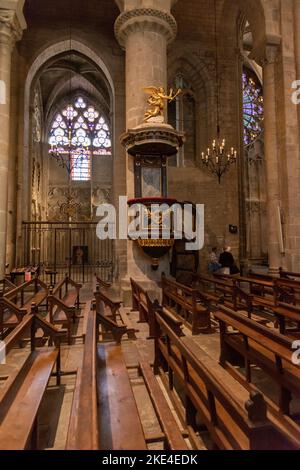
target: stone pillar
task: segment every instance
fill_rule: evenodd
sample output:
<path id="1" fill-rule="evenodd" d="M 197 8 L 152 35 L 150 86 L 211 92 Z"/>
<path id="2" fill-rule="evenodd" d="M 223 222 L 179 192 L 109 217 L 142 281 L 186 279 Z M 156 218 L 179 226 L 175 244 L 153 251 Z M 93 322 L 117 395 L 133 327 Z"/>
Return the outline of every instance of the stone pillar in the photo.
<path id="1" fill-rule="evenodd" d="M 21 38 L 22 34 L 22 28 L 14 11 L 0 9 L 0 81 L 2 93 L 0 99 L 0 191 L 0 279 L 2 279 L 5 273 L 6 251 L 7 215 L 8 189 L 9 146 L 10 132 L 10 96 L 11 74 L 11 57 L 15 42 Z"/>
<path id="2" fill-rule="evenodd" d="M 144 114 L 147 108 L 147 96 L 144 91 L 144 87 L 153 86 L 167 87 L 167 45 L 176 38 L 177 30 L 177 24 L 170 12 L 172 2 L 168 0 L 143 0 L 139 2 L 132 0 L 126 0 L 120 3 L 124 9 L 115 22 L 115 35 L 120 45 L 126 52 L 126 128 L 131 129 L 143 123 Z M 140 280 L 160 280 L 160 270 L 155 273 L 151 272 L 151 268 L 149 260 L 135 244 L 127 242 L 127 275 L 123 282 L 127 282 L 130 276 Z M 126 155 L 126 192 L 128 199 L 134 198 L 134 173 L 133 158 Z"/>
<path id="3" fill-rule="evenodd" d="M 152 8 L 137 8 L 122 12 L 117 19 L 115 25 L 115 34 L 122 48 L 126 50 L 126 128 L 130 129 L 142 124 L 147 105 L 146 101 L 147 97 L 143 89 L 148 86 L 161 86 L 166 88 L 167 84 L 167 45 L 175 38 L 177 30 L 176 22 L 173 16 L 168 12 Z M 131 158 L 128 163 L 127 186 L 127 194 L 129 198 L 134 196 L 133 162 Z"/>
<path id="4" fill-rule="evenodd" d="M 275 81 L 275 63 L 279 47 L 271 45 L 266 47 L 266 54 L 263 66 L 264 102 L 264 106 L 265 146 L 266 171 L 267 181 L 267 198 L 268 238 L 269 270 L 271 274 L 278 274 L 281 264 L 281 260 L 278 211 L 280 207 L 280 193 L 279 178 L 278 155 L 277 127 L 276 124 L 276 104 Z"/>

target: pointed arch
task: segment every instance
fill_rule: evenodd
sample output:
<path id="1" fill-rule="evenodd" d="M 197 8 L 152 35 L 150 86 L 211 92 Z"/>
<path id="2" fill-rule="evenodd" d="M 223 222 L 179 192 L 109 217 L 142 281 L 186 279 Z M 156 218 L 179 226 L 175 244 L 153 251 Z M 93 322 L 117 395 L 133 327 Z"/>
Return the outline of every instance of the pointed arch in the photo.
<path id="1" fill-rule="evenodd" d="M 26 77 L 24 93 L 24 121 L 23 144 L 23 156 L 22 154 L 23 176 L 22 201 L 27 201 L 22 206 L 22 212 L 19 219 L 24 220 L 28 219 L 29 211 L 29 201 L 30 189 L 26 183 L 29 179 L 29 173 L 30 169 L 29 160 L 30 144 L 29 146 L 30 130 L 30 121 L 29 117 L 30 107 L 30 101 L 32 86 L 35 82 L 41 69 L 51 60 L 55 60 L 60 55 L 71 52 L 79 54 L 86 58 L 86 60 L 94 64 L 104 77 L 110 97 L 110 103 L 112 111 L 111 116 L 112 121 L 114 117 L 115 101 L 115 89 L 113 80 L 109 69 L 102 57 L 91 48 L 82 42 L 72 39 L 58 42 L 51 45 L 42 50 L 35 58 L 32 62 Z M 114 128 L 114 123 L 111 127 Z"/>

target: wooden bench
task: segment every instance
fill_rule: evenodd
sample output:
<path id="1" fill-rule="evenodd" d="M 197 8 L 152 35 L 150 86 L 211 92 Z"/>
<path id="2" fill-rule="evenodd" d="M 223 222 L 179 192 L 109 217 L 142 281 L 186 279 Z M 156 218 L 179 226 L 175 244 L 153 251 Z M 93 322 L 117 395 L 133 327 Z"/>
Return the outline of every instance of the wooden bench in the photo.
<path id="1" fill-rule="evenodd" d="M 178 337 L 185 336 L 183 332 L 183 322 L 178 316 L 173 314 L 171 310 L 166 307 L 156 306 L 155 311 L 154 313 L 158 312 L 160 315 L 164 320 L 172 329 Z M 157 326 L 157 322 L 155 320 L 155 327 Z M 155 339 L 156 332 L 154 328 L 155 333 L 154 337 Z"/>
<path id="2" fill-rule="evenodd" d="M 113 297 L 109 290 L 105 289 L 101 289 L 99 285 L 96 286 L 96 291 L 94 294 L 96 302 L 96 310 L 104 316 L 111 317 L 114 323 L 117 323 L 117 317 L 118 315 L 122 323 L 126 328 L 126 332 L 129 339 L 136 339 L 135 333 L 138 331 L 133 327 L 129 317 L 123 309 L 121 300 Z"/>
<path id="3" fill-rule="evenodd" d="M 174 391 L 179 383 L 185 407 L 184 423 L 195 431 L 199 430 L 199 420 L 208 432 L 213 443 L 218 449 L 235 450 L 249 450 L 295 448 L 294 443 L 289 441 L 274 425 L 268 418 L 266 405 L 263 395 L 258 392 L 249 392 L 213 359 L 187 337 L 179 338 L 160 315 L 156 312 L 157 330 L 157 335 L 155 339 L 155 373 L 164 377 L 170 392 L 178 401 L 178 395 Z"/>
<path id="4" fill-rule="evenodd" d="M 104 302 L 97 302 L 93 300 L 92 307 L 97 313 L 97 320 L 99 324 L 101 324 L 104 329 L 102 337 L 105 336 L 105 333 L 111 333 L 115 341 L 119 344 L 124 334 L 128 334 L 127 328 L 124 324 L 120 325 L 111 318 L 105 314 L 105 307 Z M 130 331 L 129 334 L 130 337 Z"/>
<path id="5" fill-rule="evenodd" d="M 274 302 L 276 306 L 278 302 L 282 302 L 295 305 L 296 306 L 300 306 L 300 281 L 289 279 L 284 278 L 280 279 L 274 279 L 274 295 L 275 299 Z"/>
<path id="6" fill-rule="evenodd" d="M 5 278 L 0 281 L 0 291 L 3 295 L 16 288 L 16 285 L 12 283 L 9 279 Z"/>
<path id="7" fill-rule="evenodd" d="M 173 415 L 166 399 L 159 385 L 151 367 L 149 363 L 141 362 L 139 364 L 139 370 L 143 378 L 161 427 L 165 436 L 164 447 L 165 449 L 174 450 L 189 450 L 183 437 L 178 424 Z"/>
<path id="8" fill-rule="evenodd" d="M 117 296 L 116 296 L 114 292 L 110 290 L 105 288 L 101 288 L 101 285 L 97 284 L 96 286 L 96 290 L 94 293 L 97 305 L 97 310 L 100 311 L 98 307 L 98 303 L 103 302 L 104 304 L 108 309 L 112 317 L 116 322 L 116 318 L 119 313 L 121 309 L 122 304 L 122 300 Z"/>
<path id="9" fill-rule="evenodd" d="M 49 320 L 51 324 L 65 326 L 67 330 L 67 340 L 69 345 L 71 344 L 74 337 L 72 333 L 73 324 L 82 316 L 75 315 L 80 307 L 80 290 L 82 286 L 66 276 L 53 290 L 52 286 L 49 291 L 48 299 L 49 315 Z M 71 290 L 69 288 L 70 285 L 75 288 Z"/>
<path id="10" fill-rule="evenodd" d="M 276 307 L 273 310 L 274 314 L 276 315 L 278 319 L 279 329 L 280 333 L 284 335 L 287 334 L 291 335 L 300 331 L 300 308 L 293 305 L 287 304 L 283 302 L 278 302 Z M 297 325 L 296 328 L 292 329 L 291 328 L 287 329 L 286 325 L 287 321 L 292 322 Z"/>
<path id="11" fill-rule="evenodd" d="M 132 293 L 132 306 L 133 311 L 139 311 L 139 322 L 148 322 L 149 324 L 148 317 L 148 306 L 147 297 L 149 300 L 149 297 L 147 291 L 139 284 L 131 278 L 130 278 Z"/>
<path id="12" fill-rule="evenodd" d="M 233 303 L 235 282 L 234 278 L 226 279 L 226 280 L 208 276 L 200 275 L 196 274 L 193 278 L 193 287 L 197 289 L 201 293 L 206 295 L 210 297 L 211 302 L 215 304 L 222 303 L 226 300 L 231 300 Z"/>
<path id="13" fill-rule="evenodd" d="M 97 284 L 102 288 L 108 289 L 111 288 L 112 284 L 107 282 L 102 279 L 95 273 L 96 286 Z"/>
<path id="14" fill-rule="evenodd" d="M 294 280 L 300 279 L 300 273 L 288 271 L 286 271 L 282 268 L 280 268 L 279 273 L 280 273 L 280 277 L 283 278 Z"/>
<path id="15" fill-rule="evenodd" d="M 66 446 L 66 450 L 99 450 L 99 444 L 98 414 L 97 401 L 97 344 L 98 340 L 97 319 L 97 315 L 95 310 L 89 310 L 87 313 L 87 318 L 85 336 L 85 344 L 82 364 L 78 369 L 70 417 Z"/>
<path id="16" fill-rule="evenodd" d="M 165 307 L 182 320 L 185 325 L 191 330 L 193 335 L 197 335 L 201 332 L 206 333 L 210 331 L 210 311 L 208 307 L 202 304 L 196 289 L 190 288 L 171 280 L 167 279 L 165 275 L 162 275 L 162 306 Z"/>
<path id="17" fill-rule="evenodd" d="M 12 331 L 16 326 L 20 324 L 24 317 L 27 313 L 27 309 L 18 307 L 14 303 L 7 299 L 4 302 L 0 295 L 0 339 L 4 339 L 4 337 Z"/>
<path id="18" fill-rule="evenodd" d="M 245 284 L 248 286 L 248 291 L 252 296 L 252 303 L 253 307 L 260 309 L 271 309 L 275 306 L 274 285 L 274 280 L 267 280 L 259 278 L 238 276 L 235 281 L 240 288 L 243 288 Z"/>
<path id="19" fill-rule="evenodd" d="M 228 284 L 226 281 L 226 286 L 221 287 L 222 291 L 223 289 L 225 294 L 218 298 L 213 299 L 215 303 L 214 307 L 217 308 L 219 304 L 221 304 L 233 309 L 236 311 L 244 311 L 250 319 L 252 317 L 253 309 L 254 309 L 253 304 L 253 294 L 250 294 L 241 289 L 237 283 L 233 279 L 233 282 L 228 290 Z M 221 275 L 227 278 L 231 277 L 228 275 Z"/>
<path id="20" fill-rule="evenodd" d="M 139 311 L 139 322 L 144 323 L 142 322 L 147 322 L 149 326 L 149 339 L 154 337 L 154 328 L 155 324 L 154 313 L 155 308 L 158 304 L 158 300 L 152 301 L 148 293 L 145 289 L 144 289 L 135 281 L 131 277 L 132 301 L 132 311 Z"/>
<path id="21" fill-rule="evenodd" d="M 66 450 L 146 450 L 146 445 L 144 435 L 131 385 L 120 345 L 111 343 L 98 344 L 99 331 L 98 326 L 98 316 L 96 310 L 92 309 L 88 314 L 86 336 L 84 350 L 83 361 L 78 371 L 68 431 Z"/>
<path id="22" fill-rule="evenodd" d="M 76 307 L 79 311 L 80 305 L 80 292 L 82 285 L 78 283 L 73 280 L 66 274 L 65 278 L 53 288 L 52 294 L 60 300 L 62 300 L 67 306 L 72 307 Z M 70 290 L 70 286 L 74 288 Z"/>
<path id="23" fill-rule="evenodd" d="M 121 346 L 107 343 L 98 345 L 98 366 L 97 376 L 99 408 L 100 446 L 100 450 L 143 450 L 147 449 L 142 426 L 123 356 Z"/>
<path id="24" fill-rule="evenodd" d="M 36 315 L 37 311 L 36 306 L 34 306 L 31 314 L 27 314 L 23 320 L 11 333 L 4 341 L 7 355 L 24 335 L 28 334 L 28 329 L 31 333 L 31 351 L 26 360 L 20 369 L 10 375 L 5 382 L 4 387 L 0 389 L 0 450 L 22 450 L 30 448 L 34 449 L 38 449 L 38 412 L 54 368 L 56 365 L 56 374 L 57 385 L 60 385 L 60 333 L 52 325 L 41 319 Z M 38 349 L 36 346 L 35 336 L 37 329 L 42 329 L 45 335 L 50 336 L 55 343 L 55 347 L 50 347 Z"/>
<path id="25" fill-rule="evenodd" d="M 0 338 L 3 338 L 5 334 L 7 334 L 20 323 L 26 314 L 30 312 L 32 303 L 35 303 L 38 309 L 45 301 L 47 308 L 48 289 L 47 285 L 42 281 L 36 277 L 35 278 L 17 287 L 8 281 L 6 281 L 7 288 L 4 292 L 0 293 Z"/>
<path id="26" fill-rule="evenodd" d="M 300 391 L 300 368 L 292 363 L 293 345 L 293 340 L 232 310 L 220 305 L 219 311 L 215 313 L 215 318 L 220 322 L 220 334 L 221 350 L 220 363 L 225 367 L 231 364 L 245 366 L 245 379 L 250 383 L 252 380 L 252 375 L 251 365 L 253 364 L 259 367 L 271 378 L 278 384 L 280 392 L 279 395 L 279 407 L 282 413 L 289 415 L 290 411 L 290 402 L 293 396 L 299 395 Z M 232 327 L 233 331 L 228 329 L 228 327 Z"/>
<path id="27" fill-rule="evenodd" d="M 34 302 L 38 308 L 43 302 L 47 300 L 48 292 L 48 286 L 36 276 L 35 278 L 22 284 L 19 286 L 14 288 L 3 294 L 1 301 L 9 300 L 13 303 L 20 308 L 26 309 L 28 313 L 31 311 L 31 306 Z"/>
<path id="28" fill-rule="evenodd" d="M 264 273 L 258 273 L 252 270 L 249 270 L 247 277 L 254 278 L 254 279 L 258 279 L 266 281 L 268 281 L 272 282 L 274 280 L 274 276 L 269 275 Z"/>

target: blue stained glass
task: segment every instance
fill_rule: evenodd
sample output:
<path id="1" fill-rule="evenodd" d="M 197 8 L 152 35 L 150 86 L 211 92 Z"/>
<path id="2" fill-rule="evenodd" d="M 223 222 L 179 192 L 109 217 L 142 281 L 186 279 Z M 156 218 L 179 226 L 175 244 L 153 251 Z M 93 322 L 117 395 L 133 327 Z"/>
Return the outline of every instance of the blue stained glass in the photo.
<path id="1" fill-rule="evenodd" d="M 251 144 L 261 134 L 263 127 L 263 99 L 262 88 L 255 74 L 248 68 L 244 67 L 242 78 L 243 86 L 243 113 L 244 135 L 244 142 L 245 146 Z"/>

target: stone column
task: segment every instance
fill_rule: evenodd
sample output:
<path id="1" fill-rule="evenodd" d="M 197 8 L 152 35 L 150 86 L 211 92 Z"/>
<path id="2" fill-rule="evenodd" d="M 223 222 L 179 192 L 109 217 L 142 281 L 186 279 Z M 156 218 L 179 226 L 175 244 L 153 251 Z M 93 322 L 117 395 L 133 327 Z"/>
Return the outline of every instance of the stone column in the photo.
<path id="1" fill-rule="evenodd" d="M 131 11 L 120 16 L 116 24 L 117 35 L 121 45 L 123 44 L 126 49 L 126 94 L 127 104 L 126 108 L 127 124 L 127 128 L 132 128 L 143 122 L 146 104 L 146 95 L 143 88 L 147 86 L 163 86 L 165 89 L 167 85 L 167 42 L 175 37 L 176 29 L 176 22 L 172 16 L 157 10 L 144 9 Z"/>
<path id="2" fill-rule="evenodd" d="M 280 208 L 280 193 L 279 178 L 278 155 L 277 126 L 276 128 L 276 103 L 275 80 L 275 63 L 279 47 L 271 45 L 266 48 L 265 60 L 263 66 L 264 102 L 264 113 L 265 117 L 264 121 L 265 131 L 265 153 L 266 165 L 267 187 L 268 239 L 269 267 L 270 274 L 278 274 L 281 263 L 281 259 L 279 231 L 278 208 Z"/>
<path id="3" fill-rule="evenodd" d="M 125 0 L 122 4 L 124 10 L 117 19 L 115 23 L 115 35 L 120 45 L 126 52 L 126 128 L 131 129 L 143 123 L 144 115 L 147 108 L 147 96 L 144 91 L 144 87 L 153 86 L 167 87 L 167 45 L 176 38 L 177 30 L 177 24 L 170 12 L 171 4 L 170 0 L 162 0 L 158 2 L 154 0 L 144 0 L 140 2 Z M 146 281 L 150 279 L 157 281 L 160 277 L 160 270 L 154 274 L 151 268 L 149 260 L 132 242 L 127 242 L 127 276 L 123 280 L 123 284 L 127 282 L 130 276 Z M 128 199 L 134 198 L 134 176 L 133 157 L 126 156 L 126 192 Z"/>
<path id="4" fill-rule="evenodd" d="M 177 31 L 177 27 L 175 19 L 169 12 L 151 8 L 136 8 L 122 12 L 117 19 L 115 25 L 115 33 L 121 47 L 126 50 L 126 125 L 127 129 L 133 128 L 140 124 L 142 124 L 147 105 L 146 101 L 147 97 L 143 89 L 148 86 L 161 86 L 166 88 L 167 84 L 167 45 L 175 38 Z M 128 162 L 127 187 L 127 194 L 129 198 L 134 196 L 133 163 L 131 158 Z"/>
<path id="5" fill-rule="evenodd" d="M 11 74 L 11 57 L 15 42 L 21 38 L 22 34 L 22 28 L 14 11 L 0 9 L 0 85 L 1 90 L 0 105 L 0 195 L 0 279 L 2 279 L 5 273 L 6 251 L 7 215 L 8 189 L 9 146 L 10 130 L 10 96 Z"/>

